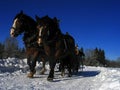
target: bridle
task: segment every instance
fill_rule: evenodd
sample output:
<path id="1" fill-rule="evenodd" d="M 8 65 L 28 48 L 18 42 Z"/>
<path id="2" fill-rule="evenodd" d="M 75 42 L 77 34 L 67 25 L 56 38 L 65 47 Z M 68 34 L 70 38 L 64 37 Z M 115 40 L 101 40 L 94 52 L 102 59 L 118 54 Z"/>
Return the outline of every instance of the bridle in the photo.
<path id="1" fill-rule="evenodd" d="M 11 29 L 13 29 L 15 34 L 18 35 L 21 31 L 22 30 L 24 30 L 26 29 L 22 27 L 21 29 L 20 27 L 21 30 L 19 30 L 20 29 L 12 26 Z M 27 20 L 25 24 L 24 21 L 20 21 L 20 25 L 21 24 L 27 27 L 28 27 L 29 31 L 31 28 L 27 22 L 30 22 L 28 21 Z M 22 18 L 25 19 L 22 17 L 23 15 L 18 19 L 21 20 Z"/>
<path id="2" fill-rule="evenodd" d="M 51 40 L 46 40 L 45 43 L 49 44 L 49 43 L 56 42 L 58 37 L 59 38 L 58 33 L 59 31 L 58 31 L 55 33 L 55 36 Z M 39 29 L 38 42 L 39 45 L 42 44 L 39 42 L 42 41 L 43 39 L 42 39 L 43 37 L 41 33 L 42 32 L 43 27 L 41 27 L 41 29 Z M 47 29 L 47 34 L 49 36 L 50 35 L 50 30 L 49 29 Z M 39 40 L 41 40 L 39 41 Z M 39 27 L 40 28 L 40 27 Z"/>
<path id="3" fill-rule="evenodd" d="M 50 22 L 47 22 L 46 24 L 46 20 L 44 24 L 44 20 L 43 19 L 43 23 L 39 23 L 39 25 L 37 27 L 39 31 L 37 32 L 39 32 L 38 37 L 38 44 L 40 45 L 42 43 L 51 43 L 57 41 L 56 39 L 59 38 L 58 35 L 59 31 L 54 32 L 53 34 L 49 31 L 52 31 L 50 30 L 55 31 L 51 29 L 54 29 L 54 28 L 51 28 L 49 25 Z M 44 30 L 46 30 L 43 32 L 47 32 L 45 34 L 41 32 Z M 47 23 L 48 23 L 48 24 L 47 25 Z M 53 27 L 53 24 L 52 26 Z"/>
<path id="4" fill-rule="evenodd" d="M 14 34 L 14 36 L 18 35 L 19 34 L 19 30 L 16 28 L 12 26 L 11 29 L 11 33 L 10 31 L 11 35 Z"/>

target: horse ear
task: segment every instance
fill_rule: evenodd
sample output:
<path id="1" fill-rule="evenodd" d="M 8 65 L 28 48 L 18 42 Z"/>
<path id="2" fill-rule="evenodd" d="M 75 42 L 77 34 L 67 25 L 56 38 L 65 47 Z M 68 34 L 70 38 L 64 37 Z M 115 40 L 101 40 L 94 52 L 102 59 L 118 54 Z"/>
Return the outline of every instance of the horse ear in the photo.
<path id="1" fill-rule="evenodd" d="M 48 15 L 44 16 L 48 18 L 49 16 Z"/>
<path id="2" fill-rule="evenodd" d="M 59 22 L 61 21 L 59 20 L 55 17 L 53 18 L 54 22 L 60 23 Z"/>
<path id="3" fill-rule="evenodd" d="M 21 10 L 20 14 L 23 14 L 23 10 Z"/>
<path id="4" fill-rule="evenodd" d="M 52 19 L 55 21 L 57 21 L 57 18 L 55 17 Z"/>
<path id="5" fill-rule="evenodd" d="M 39 18 L 36 14 L 35 19 L 36 17 L 36 21 L 40 20 L 40 16 Z"/>
<path id="6" fill-rule="evenodd" d="M 60 21 L 61 20 L 57 20 L 58 24 Z"/>

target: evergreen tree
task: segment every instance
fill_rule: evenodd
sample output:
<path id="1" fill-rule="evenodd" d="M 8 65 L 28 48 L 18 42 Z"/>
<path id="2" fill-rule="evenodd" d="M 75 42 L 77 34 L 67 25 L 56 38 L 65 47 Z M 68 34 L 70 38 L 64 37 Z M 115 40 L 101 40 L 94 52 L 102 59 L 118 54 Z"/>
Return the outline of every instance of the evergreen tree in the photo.
<path id="1" fill-rule="evenodd" d="M 95 66 L 99 66 L 100 65 L 99 60 L 100 59 L 99 52 L 98 48 L 95 48 L 94 51 L 94 57 L 93 55 L 94 59 L 94 62 Z"/>
<path id="2" fill-rule="evenodd" d="M 85 62 L 87 65 L 98 66 L 105 66 L 106 65 L 105 54 L 104 50 L 103 50 L 96 48 L 92 50 L 89 49 L 86 53 L 86 58 Z"/>
<path id="3" fill-rule="evenodd" d="M 105 54 L 104 50 L 102 50 L 101 53 L 101 61 L 102 59 L 101 63 L 105 66 L 106 66 Z"/>
<path id="4" fill-rule="evenodd" d="M 0 59 L 4 58 L 3 57 L 4 50 L 4 46 L 1 42 L 0 45 Z"/>

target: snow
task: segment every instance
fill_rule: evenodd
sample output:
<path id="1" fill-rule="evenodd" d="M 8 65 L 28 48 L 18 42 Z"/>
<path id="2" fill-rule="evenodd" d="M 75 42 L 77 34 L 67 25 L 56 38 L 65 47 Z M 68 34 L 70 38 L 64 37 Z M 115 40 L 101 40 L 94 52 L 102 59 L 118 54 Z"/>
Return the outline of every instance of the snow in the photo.
<path id="1" fill-rule="evenodd" d="M 46 65 L 47 69 L 47 72 L 43 75 L 39 75 L 40 67 L 41 69 L 41 64 L 37 64 L 36 68 L 37 72 L 35 75 L 35 77 L 33 79 L 27 78 L 27 74 L 29 71 L 29 69 L 27 63 L 27 59 L 19 59 L 13 58 L 10 58 L 6 59 L 0 59 L 0 90 L 120 90 L 120 68 L 112 68 L 98 67 L 84 66 L 84 71 L 79 70 L 79 73 L 76 75 L 71 76 L 73 77 L 67 77 L 67 73 L 64 77 L 61 77 L 60 72 L 57 71 L 57 67 L 55 70 L 55 77 L 53 82 L 51 82 L 47 81 L 48 71 L 49 73 L 49 68 L 48 64 Z"/>

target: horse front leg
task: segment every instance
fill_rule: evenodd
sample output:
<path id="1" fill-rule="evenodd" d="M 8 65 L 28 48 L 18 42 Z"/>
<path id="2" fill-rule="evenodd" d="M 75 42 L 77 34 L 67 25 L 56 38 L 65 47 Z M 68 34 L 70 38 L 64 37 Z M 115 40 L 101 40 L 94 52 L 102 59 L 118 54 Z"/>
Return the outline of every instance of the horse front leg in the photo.
<path id="1" fill-rule="evenodd" d="M 60 63 L 61 71 L 61 76 L 65 76 L 65 64 L 63 62 L 63 58 Z"/>
<path id="2" fill-rule="evenodd" d="M 47 80 L 49 81 L 53 81 L 54 75 L 54 69 L 56 64 L 56 60 L 52 58 L 49 59 L 50 70 Z"/>
<path id="3" fill-rule="evenodd" d="M 27 77 L 32 78 L 33 78 L 33 77 L 36 72 L 35 68 L 36 64 L 36 59 L 35 61 L 34 57 L 30 56 L 27 58 L 27 63 L 29 66 L 30 71 L 27 76 Z"/>
<path id="4" fill-rule="evenodd" d="M 27 76 L 27 77 L 32 78 L 33 78 L 33 77 L 36 72 L 35 68 L 37 59 L 38 58 L 38 54 L 39 52 L 35 50 L 37 49 L 31 48 L 30 50 L 30 48 L 26 50 L 27 52 L 26 51 L 27 55 L 27 63 L 29 66 L 30 71 Z"/>

